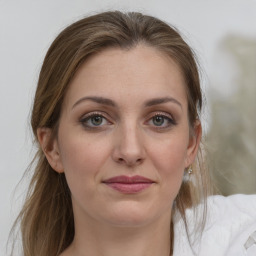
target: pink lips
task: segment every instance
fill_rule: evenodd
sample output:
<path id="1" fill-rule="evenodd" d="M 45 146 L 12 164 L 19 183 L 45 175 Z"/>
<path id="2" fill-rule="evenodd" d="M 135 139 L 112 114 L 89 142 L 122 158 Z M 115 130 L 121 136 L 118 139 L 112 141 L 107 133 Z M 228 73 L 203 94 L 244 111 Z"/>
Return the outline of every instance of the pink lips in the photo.
<path id="1" fill-rule="evenodd" d="M 135 175 L 137 176 L 128 177 L 130 176 L 117 176 L 103 181 L 103 183 L 120 192 L 129 194 L 136 193 L 137 193 L 151 186 L 154 182 L 151 180 L 147 178 L 141 176 Z"/>

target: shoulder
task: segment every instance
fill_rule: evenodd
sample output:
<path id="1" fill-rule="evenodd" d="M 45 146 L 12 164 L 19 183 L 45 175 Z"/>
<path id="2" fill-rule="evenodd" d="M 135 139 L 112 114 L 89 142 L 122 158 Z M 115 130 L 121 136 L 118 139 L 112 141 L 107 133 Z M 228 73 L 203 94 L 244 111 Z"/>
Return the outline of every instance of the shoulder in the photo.
<path id="1" fill-rule="evenodd" d="M 208 217 L 202 239 L 201 251 L 206 251 L 208 246 L 206 245 L 218 247 L 223 251 L 223 255 L 230 255 L 234 256 L 247 255 L 248 251 L 254 250 L 254 255 L 256 255 L 256 245 L 248 244 L 251 238 L 256 240 L 256 217 L 256 195 L 234 195 L 229 197 L 215 196 L 208 198 Z"/>
<path id="2" fill-rule="evenodd" d="M 243 228 L 246 223 L 256 222 L 256 195 L 233 195 L 228 197 L 220 196 L 213 196 L 209 197 L 207 201 L 208 211 L 207 223 L 208 227 L 212 227 L 214 225 L 220 225 L 223 223 L 230 224 L 232 229 L 234 228 L 238 229 Z"/>
<path id="3" fill-rule="evenodd" d="M 218 213 L 219 215 L 221 209 L 222 209 L 226 212 L 226 210 L 230 209 L 230 206 L 232 209 L 236 209 L 240 212 L 242 212 L 247 211 L 244 213 L 248 214 L 248 211 L 253 214 L 255 214 L 254 210 L 256 206 L 256 195 L 251 195 L 235 194 L 237 195 L 232 195 L 227 197 L 223 196 L 212 196 L 208 198 L 208 207 L 213 208 L 218 208 Z"/>
<path id="4" fill-rule="evenodd" d="M 192 231 L 191 236 L 196 241 L 194 245 L 195 255 L 222 256 L 245 256 L 256 255 L 256 195 L 234 195 L 229 197 L 217 196 L 209 197 L 207 201 L 208 205 L 206 224 L 201 237 L 196 240 L 194 225 L 196 219 L 200 218 L 200 208 L 199 210 L 199 214 L 194 215 L 194 211 L 189 210 L 186 214 L 188 221 L 189 230 Z M 177 253 L 177 255 L 193 255 L 192 250 L 189 245 L 188 246 L 186 254 L 181 254 Z M 185 241 L 181 242 L 182 239 L 178 238 L 176 249 L 181 245 L 180 243 L 189 244 Z M 175 227 L 177 235 L 177 228 L 180 229 L 182 225 L 180 219 Z"/>

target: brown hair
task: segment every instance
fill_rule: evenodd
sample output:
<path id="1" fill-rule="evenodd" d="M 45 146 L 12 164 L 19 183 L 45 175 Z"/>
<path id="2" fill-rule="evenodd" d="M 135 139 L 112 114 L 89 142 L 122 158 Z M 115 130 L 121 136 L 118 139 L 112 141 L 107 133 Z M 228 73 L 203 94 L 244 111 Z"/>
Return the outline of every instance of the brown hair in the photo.
<path id="1" fill-rule="evenodd" d="M 110 47 L 116 47 L 129 50 L 139 43 L 156 48 L 171 57 L 179 66 L 185 78 L 188 103 L 189 122 L 192 128 L 198 119 L 202 104 L 202 97 L 198 69 L 193 52 L 176 30 L 157 18 L 133 12 L 123 13 L 116 11 L 102 13 L 79 20 L 62 31 L 54 41 L 47 52 L 40 74 L 32 112 L 31 123 L 34 135 L 37 141 L 37 128 L 46 127 L 53 129 L 56 135 L 63 100 L 69 84 L 74 75 L 84 61 L 90 56 Z M 70 193 L 64 174 L 59 174 L 52 169 L 43 153 L 39 146 L 35 159 L 36 165 L 25 202 L 18 218 L 20 222 L 24 256 L 57 256 L 69 246 L 74 236 L 74 226 L 73 213 Z M 207 184 L 207 176 L 204 168 L 200 167 L 202 160 L 201 158 L 193 171 L 196 182 L 196 187 L 190 182 L 183 182 L 174 205 L 173 212 L 179 212 L 186 225 L 185 210 L 197 205 L 201 200 L 206 198 L 209 186 Z"/>

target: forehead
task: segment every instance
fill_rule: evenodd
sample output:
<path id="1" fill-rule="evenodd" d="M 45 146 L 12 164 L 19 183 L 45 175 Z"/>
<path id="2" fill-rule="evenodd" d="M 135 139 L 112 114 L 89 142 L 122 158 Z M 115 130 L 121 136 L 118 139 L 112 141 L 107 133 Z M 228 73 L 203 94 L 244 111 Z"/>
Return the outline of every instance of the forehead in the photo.
<path id="1" fill-rule="evenodd" d="M 116 48 L 110 48 L 88 58 L 78 70 L 70 84 L 65 99 L 65 103 L 71 103 L 80 97 L 90 95 L 95 96 L 108 97 L 118 100 L 124 97 L 134 97 L 142 99 L 144 97 L 150 98 L 168 96 L 175 97 L 186 104 L 185 82 L 181 71 L 178 65 L 166 54 L 152 47 L 143 45 L 139 45 L 134 48 L 127 50 Z"/>

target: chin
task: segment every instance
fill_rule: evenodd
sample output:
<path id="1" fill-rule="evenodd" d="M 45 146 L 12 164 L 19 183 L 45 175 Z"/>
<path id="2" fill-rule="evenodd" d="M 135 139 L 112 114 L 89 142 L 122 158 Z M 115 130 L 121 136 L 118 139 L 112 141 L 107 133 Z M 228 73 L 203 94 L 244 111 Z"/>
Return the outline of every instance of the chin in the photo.
<path id="1" fill-rule="evenodd" d="M 118 208 L 112 209 L 111 210 L 108 214 L 104 213 L 104 218 L 106 221 L 114 226 L 119 227 L 138 227 L 146 225 L 155 220 L 159 214 L 159 213 L 155 212 L 151 209 L 149 209 L 132 205 L 124 205 Z"/>

